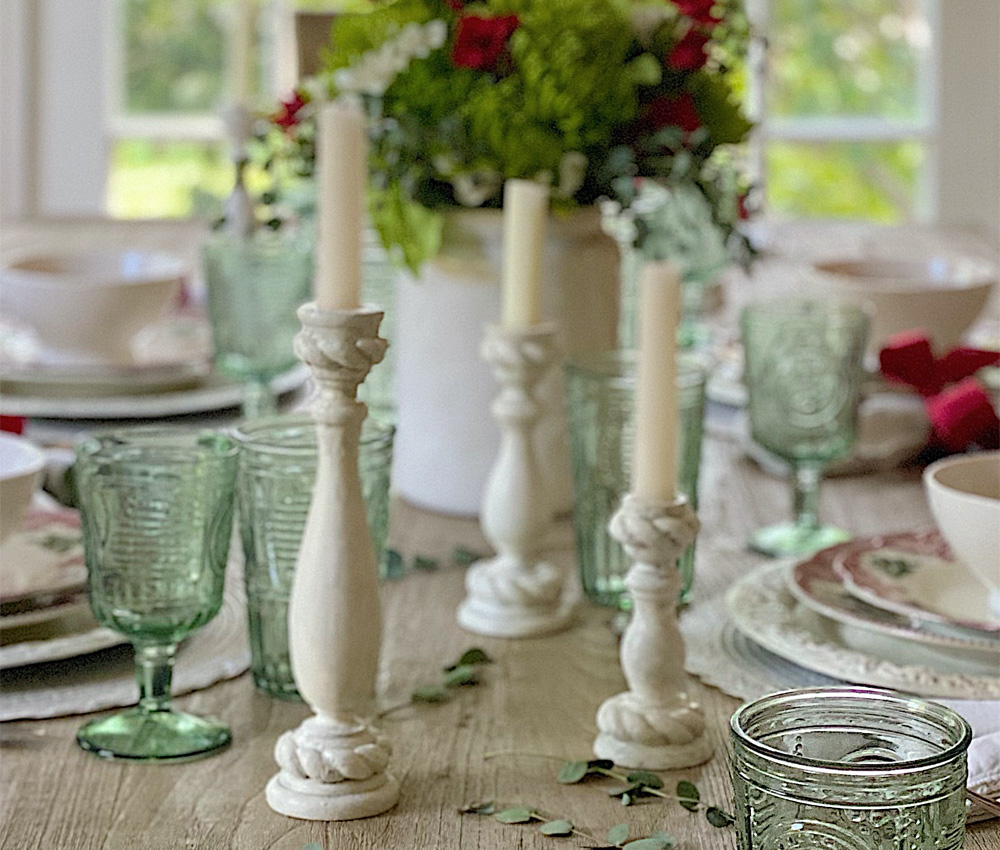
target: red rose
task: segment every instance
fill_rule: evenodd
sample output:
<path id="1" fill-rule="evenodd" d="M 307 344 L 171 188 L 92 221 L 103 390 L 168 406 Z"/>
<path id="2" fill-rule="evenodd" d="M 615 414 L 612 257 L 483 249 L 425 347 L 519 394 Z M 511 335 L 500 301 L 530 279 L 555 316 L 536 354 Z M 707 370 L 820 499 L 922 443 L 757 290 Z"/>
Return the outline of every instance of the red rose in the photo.
<path id="1" fill-rule="evenodd" d="M 696 109 L 692 95 L 686 92 L 676 97 L 668 97 L 662 96 L 655 98 L 644 107 L 639 120 L 640 132 L 644 134 L 654 132 L 668 126 L 676 126 L 689 133 L 701 127 L 702 123 Z"/>
<path id="2" fill-rule="evenodd" d="M 707 59 L 705 48 L 710 39 L 707 34 L 692 27 L 670 51 L 666 58 L 666 63 L 669 67 L 683 71 L 694 71 L 703 67 Z"/>
<path id="3" fill-rule="evenodd" d="M 509 15 L 492 18 L 470 15 L 459 18 L 451 56 L 453 65 L 481 70 L 490 70 L 495 66 L 502 53 L 510 36 L 518 28 L 519 22 L 517 15 Z"/>
<path id="4" fill-rule="evenodd" d="M 299 122 L 299 116 L 298 114 L 308 101 L 301 91 L 295 91 L 292 97 L 287 100 L 283 100 L 279 109 L 272 117 L 272 122 L 286 130 L 289 130 Z"/>
<path id="5" fill-rule="evenodd" d="M 673 0 L 674 5 L 685 15 L 696 22 L 707 25 L 714 25 L 720 21 L 720 17 L 712 12 L 713 7 L 715 6 L 716 0 Z"/>

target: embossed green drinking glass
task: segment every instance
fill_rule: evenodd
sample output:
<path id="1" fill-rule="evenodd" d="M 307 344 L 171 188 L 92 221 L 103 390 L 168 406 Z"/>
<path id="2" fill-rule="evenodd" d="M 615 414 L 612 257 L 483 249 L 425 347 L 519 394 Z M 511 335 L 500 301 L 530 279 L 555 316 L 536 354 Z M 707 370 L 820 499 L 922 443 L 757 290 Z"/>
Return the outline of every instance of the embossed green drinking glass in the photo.
<path id="1" fill-rule="evenodd" d="M 850 539 L 849 532 L 818 522 L 819 487 L 824 469 L 832 461 L 845 455 L 856 441 L 858 408 L 863 374 L 863 359 L 869 326 L 869 314 L 860 306 L 848 303 L 793 298 L 757 303 L 744 309 L 741 319 L 751 436 L 755 442 L 792 465 L 794 472 L 794 521 L 758 529 L 750 538 L 750 547 L 756 551 L 775 557 L 805 555 Z"/>
<path id="2" fill-rule="evenodd" d="M 102 757 L 154 761 L 186 760 L 210 754 L 230 743 L 230 729 L 222 722 L 177 711 L 170 706 L 170 687 L 176 650 L 180 641 L 216 616 L 222 603 L 225 570 L 232 529 L 238 451 L 236 442 L 221 433 L 152 427 L 116 430 L 91 435 L 78 446 L 76 468 L 91 607 L 100 623 L 125 635 L 134 646 L 139 698 L 137 707 L 83 725 L 76 735 L 81 747 Z"/>
<path id="3" fill-rule="evenodd" d="M 748 850 L 961 850 L 965 833 L 967 752 L 972 737 L 969 725 L 951 708 L 894 691 L 856 687 L 802 689 L 766 696 L 739 709 L 731 719 L 732 771 L 738 849 Z"/>
<path id="4" fill-rule="evenodd" d="M 220 370 L 243 383 L 243 412 L 248 419 L 274 412 L 276 404 L 268 382 L 297 363 L 293 347 L 294 336 L 301 327 L 297 314 L 297 308 L 311 297 L 312 271 L 312 248 L 310 240 L 296 230 L 285 231 L 261 231 L 246 239 L 224 232 L 215 233 L 203 246 L 203 263 L 216 363 Z"/>

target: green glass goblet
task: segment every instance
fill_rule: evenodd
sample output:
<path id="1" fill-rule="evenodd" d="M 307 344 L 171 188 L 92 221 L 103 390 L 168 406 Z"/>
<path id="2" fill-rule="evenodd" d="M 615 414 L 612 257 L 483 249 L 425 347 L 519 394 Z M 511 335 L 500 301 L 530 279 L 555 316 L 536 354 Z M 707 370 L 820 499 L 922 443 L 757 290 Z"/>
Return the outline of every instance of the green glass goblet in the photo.
<path id="1" fill-rule="evenodd" d="M 298 362 L 294 353 L 293 340 L 301 326 L 296 309 L 310 298 L 313 266 L 310 240 L 303 234 L 291 231 L 260 231 L 245 239 L 223 231 L 212 235 L 203 246 L 203 260 L 207 294 L 207 303 L 217 364 L 220 370 L 243 383 L 243 413 L 247 419 L 275 412 L 275 400 L 269 384 L 272 379 Z"/>
<path id="2" fill-rule="evenodd" d="M 740 316 L 745 359 L 745 379 L 748 390 L 751 437 L 761 446 L 792 464 L 794 472 L 794 522 L 761 528 L 750 539 L 751 549 L 775 557 L 805 555 L 850 539 L 850 533 L 818 522 L 819 486 L 826 465 L 849 452 L 856 439 L 857 417 L 869 318 L 862 306 L 846 303 L 801 299 L 781 299 L 748 306 Z"/>
<path id="3" fill-rule="evenodd" d="M 155 761 L 190 759 L 213 753 L 231 742 L 229 727 L 216 720 L 194 716 L 170 708 L 170 687 L 176 648 L 182 639 L 211 620 L 220 610 L 232 525 L 238 454 L 237 443 L 218 432 L 138 427 L 94 434 L 78 445 L 76 469 L 91 605 L 98 622 L 125 635 L 134 646 L 139 696 L 138 706 L 82 726 L 76 736 L 81 747 L 102 757 Z"/>

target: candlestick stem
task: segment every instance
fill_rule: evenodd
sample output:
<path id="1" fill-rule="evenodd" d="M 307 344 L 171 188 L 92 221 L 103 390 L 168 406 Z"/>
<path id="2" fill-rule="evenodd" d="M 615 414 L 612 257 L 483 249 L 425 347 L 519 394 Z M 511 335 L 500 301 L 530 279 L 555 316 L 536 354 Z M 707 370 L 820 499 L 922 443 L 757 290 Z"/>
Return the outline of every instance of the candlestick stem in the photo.
<path id="1" fill-rule="evenodd" d="M 684 647 L 676 616 L 676 603 L 681 577 L 676 565 L 680 552 L 695 539 L 699 521 L 683 496 L 668 502 L 649 501 L 627 494 L 609 529 L 635 561 L 625 580 L 633 601 L 633 614 L 621 643 L 621 666 L 630 689 L 603 702 L 597 714 L 598 735 L 594 744 L 594 754 L 624 766 L 652 770 L 676 769 L 701 764 L 712 756 L 706 736 L 703 710 L 688 694 L 689 683 L 684 668 Z"/>
<path id="2" fill-rule="evenodd" d="M 475 633 L 503 637 L 524 637 L 556 631 L 567 625 L 573 609 L 563 597 L 564 571 L 538 556 L 551 521 L 551 507 L 531 435 L 542 411 L 533 390 L 554 359 L 556 328 L 550 323 L 521 329 L 488 327 L 481 354 L 493 367 L 502 389 L 491 408 L 502 430 L 500 451 L 489 476 L 482 505 L 481 522 L 484 533 L 497 552 L 496 557 L 472 564 L 466 578 L 467 597 L 457 610 L 460 626 Z"/>
<path id="3" fill-rule="evenodd" d="M 376 335 L 383 313 L 370 309 L 324 310 L 311 303 L 298 310 L 304 327 L 295 340 L 296 353 L 312 368 L 318 388 L 311 410 L 317 425 L 318 459 L 317 478 L 297 561 L 288 616 L 291 665 L 297 688 L 315 715 L 278 739 L 274 755 L 281 769 L 269 782 L 265 793 L 270 806 L 281 814 L 311 820 L 344 820 L 377 815 L 395 805 L 399 792 L 397 781 L 385 771 L 392 749 L 364 723 L 373 706 L 381 633 L 376 561 L 367 525 L 358 464 L 360 427 L 368 409 L 355 396 L 372 365 L 382 359 L 387 343 Z"/>

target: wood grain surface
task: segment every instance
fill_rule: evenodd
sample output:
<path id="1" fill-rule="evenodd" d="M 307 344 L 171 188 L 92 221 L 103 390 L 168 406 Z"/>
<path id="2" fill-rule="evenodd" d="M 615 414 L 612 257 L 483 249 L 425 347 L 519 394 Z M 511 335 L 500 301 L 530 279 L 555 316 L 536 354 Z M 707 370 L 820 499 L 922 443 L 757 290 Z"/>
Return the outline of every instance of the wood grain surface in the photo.
<path id="1" fill-rule="evenodd" d="M 73 737 L 82 717 L 0 725 L 0 850 L 299 850 L 313 841 L 326 850 L 373 848 L 555 848 L 587 845 L 586 840 L 547 838 L 532 827 L 498 824 L 491 818 L 458 814 L 462 805 L 485 800 L 532 806 L 602 837 L 610 826 L 626 820 L 634 837 L 667 828 L 684 848 L 734 848 L 734 830 L 719 830 L 673 803 L 656 800 L 626 809 L 606 794 L 612 780 L 565 787 L 555 781 L 560 759 L 589 757 L 597 704 L 623 687 L 608 610 L 585 606 L 575 627 L 557 636 L 513 642 L 463 634 L 453 616 L 462 594 L 462 570 L 448 563 L 457 544 L 480 551 L 485 545 L 474 521 L 437 517 L 396 502 L 393 509 L 393 542 L 409 560 L 416 553 L 440 560 L 438 570 L 416 572 L 383 587 L 385 634 L 379 692 L 384 708 L 403 703 L 416 685 L 438 681 L 440 667 L 471 645 L 483 646 L 496 661 L 484 669 L 483 685 L 458 691 L 450 702 L 392 711 L 382 722 L 395 747 L 392 768 L 402 783 L 402 801 L 392 812 L 370 820 L 337 824 L 299 822 L 276 815 L 267 807 L 262 789 L 275 770 L 271 751 L 277 736 L 306 716 L 305 706 L 274 700 L 254 691 L 249 674 L 176 701 L 187 710 L 219 716 L 232 724 L 234 743 L 228 751 L 206 760 L 171 766 L 107 763 L 78 750 Z M 788 509 L 787 483 L 765 475 L 742 457 L 736 443 L 709 437 L 704 454 L 703 534 L 738 538 L 760 523 L 782 518 Z M 830 480 L 824 487 L 824 515 L 862 534 L 929 523 L 918 472 L 901 472 Z M 708 765 L 668 776 L 668 788 L 680 777 L 696 781 L 704 800 L 730 808 L 726 732 L 738 701 L 699 685 L 716 755 Z M 996 821 L 971 827 L 965 845 L 970 850 L 1000 849 L 1000 825 Z M 566 522 L 552 530 L 552 554 L 569 559 L 573 540 Z M 712 570 L 712 563 L 699 562 L 698 571 Z"/>
<path id="2" fill-rule="evenodd" d="M 440 560 L 439 570 L 415 572 L 383 587 L 385 633 L 379 687 L 383 708 L 405 702 L 415 686 L 439 680 L 441 666 L 471 645 L 483 646 L 494 658 L 480 686 L 460 690 L 450 702 L 392 711 L 382 723 L 394 746 L 392 768 L 402 783 L 402 801 L 389 814 L 363 821 L 330 824 L 293 821 L 271 812 L 264 799 L 264 784 L 276 770 L 271 751 L 277 736 L 307 716 L 303 705 L 274 700 L 255 691 L 249 674 L 177 700 L 182 709 L 221 717 L 232 725 L 234 744 L 220 755 L 182 765 L 156 766 L 104 762 L 79 750 L 73 737 L 83 717 L 0 724 L 0 850 L 300 850 L 313 841 L 326 850 L 550 848 L 586 846 L 585 840 L 546 838 L 531 827 L 502 825 L 489 818 L 458 814 L 459 807 L 482 800 L 533 806 L 602 837 L 610 826 L 626 820 L 634 837 L 668 829 L 685 849 L 726 850 L 735 846 L 734 831 L 713 828 L 702 818 L 661 800 L 625 808 L 606 794 L 610 781 L 568 787 L 555 782 L 560 759 L 587 758 L 595 732 L 594 713 L 601 700 L 623 688 L 609 611 L 585 606 L 574 628 L 558 636 L 520 641 L 491 640 L 464 634 L 456 624 L 454 611 L 462 595 L 463 569 L 449 564 L 454 548 L 485 549 L 476 521 L 434 516 L 397 502 L 392 511 L 391 541 L 409 563 L 416 554 Z M 737 442 L 711 432 L 705 444 L 701 490 L 702 536 L 738 545 L 752 528 L 789 517 L 789 484 L 765 474 L 744 458 Z M 931 523 L 917 470 L 832 479 L 823 485 L 823 517 L 861 534 L 920 527 Z M 0 237 L 0 255 L 51 244 L 130 243 L 183 251 L 195 260 L 196 226 L 53 223 L 7 227 Z M 681 777 L 697 782 L 704 800 L 731 808 L 726 738 L 729 718 L 739 702 L 711 688 L 699 687 L 716 755 L 708 765 L 668 776 L 668 787 Z M 780 233 L 772 245 L 787 256 L 856 248 L 864 231 L 814 227 L 785 242 Z M 735 304 L 766 292 L 797 290 L 797 277 L 764 260 L 751 280 L 742 280 L 728 293 L 730 318 Z M 966 841 L 967 850 L 1000 850 L 1000 822 L 971 826 Z M 565 520 L 551 532 L 552 555 L 569 564 L 573 560 L 571 528 Z M 698 573 L 714 569 L 704 553 L 723 547 L 699 548 Z"/>

